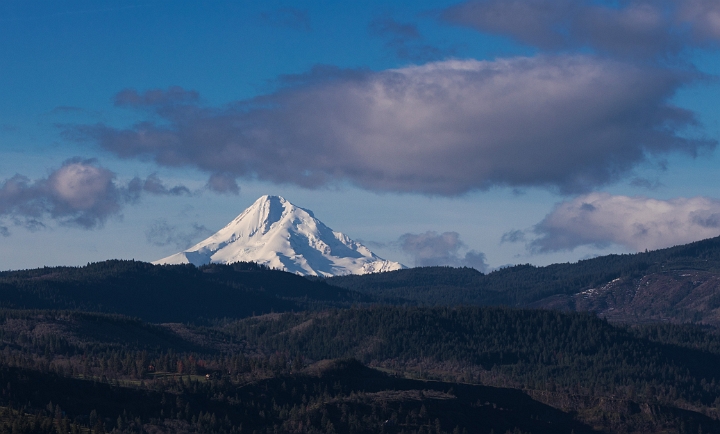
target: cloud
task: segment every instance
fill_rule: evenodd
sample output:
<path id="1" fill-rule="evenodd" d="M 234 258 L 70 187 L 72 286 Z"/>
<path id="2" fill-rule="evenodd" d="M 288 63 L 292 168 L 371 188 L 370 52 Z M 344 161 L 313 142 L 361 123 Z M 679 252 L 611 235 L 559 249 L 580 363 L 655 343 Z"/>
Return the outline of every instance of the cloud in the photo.
<path id="1" fill-rule="evenodd" d="M 156 220 L 145 232 L 146 238 L 149 243 L 158 246 L 163 246 L 172 245 L 182 250 L 190 247 L 199 239 L 210 235 L 213 233 L 204 226 L 196 223 L 192 225 L 192 229 L 188 231 L 184 231 L 173 225 L 171 225 L 165 220 Z"/>
<path id="2" fill-rule="evenodd" d="M 125 89 L 116 94 L 114 101 L 115 105 L 119 107 L 165 107 L 177 104 L 190 103 L 198 102 L 199 98 L 198 92 L 190 90 L 186 90 L 178 86 L 174 86 L 164 90 L 156 89 L 147 91 L 143 93 L 139 93 L 134 89 Z"/>
<path id="3" fill-rule="evenodd" d="M 592 193 L 559 203 L 533 230 L 540 237 L 530 242 L 529 247 L 536 252 L 547 252 L 573 249 L 580 246 L 587 245 L 600 248 L 615 244 L 637 251 L 662 248 L 691 242 L 720 235 L 720 200 L 702 197 L 661 200 L 644 197 L 615 196 L 605 193 Z"/>
<path id="4" fill-rule="evenodd" d="M 27 217 L 28 216 L 23 217 L 13 216 L 12 221 L 15 226 L 22 227 L 27 230 L 31 232 L 37 232 L 45 229 L 48 227 L 43 223 L 35 218 Z M 7 235 L 10 235 L 9 231 Z"/>
<path id="5" fill-rule="evenodd" d="M 526 239 L 526 235 L 524 231 L 518 230 L 511 230 L 511 231 L 504 233 L 501 238 L 501 244 L 505 243 L 509 243 L 524 242 Z"/>
<path id="6" fill-rule="evenodd" d="M 277 27 L 283 27 L 308 32 L 312 31 L 311 21 L 307 10 L 303 10 L 289 7 L 285 7 L 272 11 L 263 12 L 260 16 L 261 20 L 270 25 Z"/>
<path id="7" fill-rule="evenodd" d="M 72 159 L 66 162 L 46 178 L 33 181 L 23 175 L 16 175 L 0 183 L 0 215 L 6 215 L 25 218 L 35 221 L 46 215 L 67 224 L 90 228 L 102 225 L 108 217 L 118 213 L 120 209 L 121 193 L 113 181 L 115 175 L 110 171 L 97 165 L 91 160 Z"/>
<path id="8" fill-rule="evenodd" d="M 187 196 L 191 195 L 191 191 L 187 187 L 180 185 L 168 188 L 158 177 L 156 174 L 152 174 L 143 180 L 143 179 L 137 177 L 133 178 L 128 184 L 127 188 L 127 192 L 130 198 L 137 200 L 141 193 L 145 192 L 150 194 L 162 196 Z"/>
<path id="9" fill-rule="evenodd" d="M 466 248 L 465 244 L 460 240 L 460 235 L 456 232 L 446 232 L 439 234 L 434 231 L 428 231 L 421 234 L 413 234 L 407 233 L 401 236 L 397 243 L 402 251 L 413 256 L 415 262 L 415 266 L 427 266 L 444 265 L 460 267 L 465 266 L 474 268 L 484 273 L 488 268 L 484 254 L 473 250 L 466 252 L 464 256 L 459 255 L 459 251 Z"/>
<path id="10" fill-rule="evenodd" d="M 415 25 L 410 23 L 402 23 L 389 16 L 375 17 L 369 24 L 368 29 L 372 35 L 384 39 L 386 48 L 394 53 L 399 59 L 408 60 L 416 62 L 425 62 L 431 60 L 436 60 L 447 56 L 450 53 L 425 43 L 424 39 Z"/>
<path id="11" fill-rule="evenodd" d="M 663 184 L 657 180 L 648 180 L 650 179 L 636 177 L 631 180 L 630 185 L 637 187 L 644 188 L 648 190 L 656 190 L 663 186 Z"/>
<path id="12" fill-rule="evenodd" d="M 237 183 L 234 175 L 226 173 L 215 173 L 210 176 L 207 184 L 207 188 L 217 193 L 238 195 L 240 191 L 240 188 Z"/>
<path id="13" fill-rule="evenodd" d="M 67 222 L 88 228 L 96 227 L 104 222 L 107 217 L 118 212 L 120 208 L 118 190 L 113 182 L 114 173 L 104 168 L 92 164 L 88 161 L 76 161 L 64 165 L 48 177 L 48 188 L 53 198 L 49 212 L 53 218 L 66 218 Z"/>
<path id="14" fill-rule="evenodd" d="M 465 253 L 465 256 L 459 262 L 460 266 L 465 266 L 473 268 L 483 273 L 488 271 L 489 267 L 486 261 L 486 257 L 484 253 L 472 250 Z"/>
<path id="15" fill-rule="evenodd" d="M 678 88 L 697 78 L 689 73 L 581 55 L 508 58 L 494 61 L 452 60 L 378 72 L 320 68 L 302 76 L 289 77 L 278 91 L 222 107 L 204 107 L 192 100 L 169 98 L 169 94 L 188 95 L 192 91 L 154 91 L 129 93 L 121 98 L 132 107 L 142 103 L 142 111 L 149 108 L 145 101 L 170 101 L 153 107 L 146 120 L 124 129 L 103 124 L 70 126 L 64 131 L 68 138 L 92 141 L 123 158 L 151 159 L 163 166 L 190 166 L 213 175 L 212 187 L 221 176 L 268 181 L 313 188 L 347 182 L 372 191 L 410 192 L 437 195 L 456 195 L 497 185 L 515 187 L 545 187 L 567 193 L 584 192 L 620 179 L 649 157 L 678 151 L 693 155 L 701 149 L 716 147 L 716 141 L 688 139 L 677 132 L 697 126 L 692 112 L 677 107 L 668 102 Z"/>
<path id="16" fill-rule="evenodd" d="M 508 36 L 522 43 L 541 48 L 554 50 L 589 48 L 616 56 L 649 58 L 676 54 L 689 45 L 706 46 L 720 41 L 720 3 L 714 0 L 625 0 L 603 4 L 593 0 L 473 0 L 452 6 L 443 11 L 442 17 L 445 21 L 474 28 L 483 32 Z"/>
<path id="17" fill-rule="evenodd" d="M 680 22 L 691 23 L 691 31 L 696 43 L 717 43 L 720 39 L 720 4 L 714 0 L 675 0 L 679 3 L 678 14 L 678 18 Z"/>
<path id="18" fill-rule="evenodd" d="M 117 184 L 115 173 L 101 166 L 94 160 L 75 158 L 66 161 L 46 178 L 32 180 L 25 176 L 18 174 L 0 183 L 0 217 L 9 217 L 16 226 L 22 226 L 32 231 L 44 228 L 43 218 L 51 218 L 63 224 L 89 229 L 100 227 L 111 217 L 119 215 L 125 203 L 136 201 L 142 192 L 164 195 L 183 194 L 190 191 L 185 187 L 179 186 L 168 189 L 164 188 L 161 181 L 154 174 L 143 181 L 136 177 L 126 186 Z M 10 232 L 4 225 L 1 234 L 7 236 Z"/>

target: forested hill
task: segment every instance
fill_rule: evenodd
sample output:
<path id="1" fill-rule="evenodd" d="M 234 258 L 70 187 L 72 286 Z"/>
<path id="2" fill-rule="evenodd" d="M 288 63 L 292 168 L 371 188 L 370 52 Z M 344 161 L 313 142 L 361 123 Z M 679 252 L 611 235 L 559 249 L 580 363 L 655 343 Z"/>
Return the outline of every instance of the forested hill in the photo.
<path id="1" fill-rule="evenodd" d="M 634 280 L 653 274 L 684 270 L 700 271 L 712 274 L 720 273 L 720 237 L 684 245 L 644 253 L 604 256 L 577 262 L 538 267 L 530 265 L 519 265 L 498 270 L 485 275 L 473 269 L 444 267 L 425 267 L 361 276 L 342 276 L 325 279 L 330 284 L 376 296 L 401 298 L 413 303 L 428 305 L 456 305 L 461 304 L 526 306 L 552 296 L 563 295 L 573 295 L 588 289 L 601 287 L 617 279 Z"/>
<path id="2" fill-rule="evenodd" d="M 266 348 L 315 360 L 329 358 L 354 357 L 365 363 L 403 371 L 415 371 L 418 375 L 538 390 L 548 390 L 599 396 L 609 396 L 662 401 L 669 403 L 683 401 L 701 406 L 720 407 L 720 390 L 717 367 L 720 362 L 720 337 L 695 326 L 657 325 L 630 328 L 614 325 L 588 314 L 488 307 L 436 308 L 375 307 L 367 309 L 347 309 L 321 312 L 288 313 L 270 317 L 254 317 L 226 324 L 221 330 L 252 348 Z"/>
<path id="3" fill-rule="evenodd" d="M 57 267 L 5 272 L 0 272 L 0 307 L 18 309 L 60 309 L 123 314 L 152 322 L 179 322 L 194 321 L 200 318 L 240 318 L 263 313 L 305 310 L 315 308 L 349 306 L 353 303 L 369 301 L 369 297 L 321 282 L 314 282 L 293 274 L 275 270 L 252 263 L 238 263 L 231 265 L 213 264 L 197 268 L 191 265 L 156 266 L 148 263 L 133 261 L 110 260 L 81 267 Z"/>
<path id="4" fill-rule="evenodd" d="M 434 308 L 372 307 L 264 315 L 238 320 L 217 321 L 204 326 L 173 324 L 154 325 L 117 315 L 72 312 L 0 309 L 0 431 L 10 433 L 74 433 L 99 434 L 178 433 L 237 434 L 250 432 L 439 434 L 462 433 L 501 434 L 642 433 L 675 434 L 720 432 L 720 385 L 717 367 L 720 362 L 720 336 L 699 327 L 688 325 L 619 326 L 587 314 L 489 307 Z"/>
<path id="5" fill-rule="evenodd" d="M 152 322 L 183 322 L 217 318 L 242 318 L 256 314 L 340 307 L 370 303 L 435 306 L 478 305 L 500 305 L 595 312 L 612 320 L 631 322 L 665 321 L 706 323 L 720 326 L 720 237 L 681 246 L 638 254 L 610 255 L 577 262 L 540 267 L 519 265 L 498 270 L 485 275 L 471 268 L 427 267 L 358 276 L 335 277 L 323 280 L 313 280 L 251 263 L 227 265 L 213 264 L 197 268 L 191 265 L 156 266 L 144 262 L 112 260 L 79 267 L 59 267 L 0 272 L 0 307 L 27 309 L 62 309 L 123 314 Z"/>
<path id="6" fill-rule="evenodd" d="M 435 267 L 364 276 L 314 280 L 252 264 L 193 266 L 160 266 L 134 261 L 108 261 L 80 267 L 60 267 L 0 273 L 0 431 L 20 434 L 182 432 L 235 434 L 243 432 L 470 433 L 697 433 L 720 432 L 720 336 L 707 317 L 686 317 L 681 304 L 690 299 L 711 313 L 720 311 L 718 239 L 638 255 L 616 255 L 548 267 L 516 266 L 484 275 L 470 268 Z M 624 325 L 612 323 L 593 314 L 459 304 L 520 304 L 546 307 L 549 300 L 563 308 L 610 306 L 611 298 L 615 306 L 636 306 L 645 318 L 665 320 L 668 305 L 677 310 L 672 318 L 703 325 L 677 324 Z M 452 306 L 417 307 L 408 304 L 443 304 Z"/>

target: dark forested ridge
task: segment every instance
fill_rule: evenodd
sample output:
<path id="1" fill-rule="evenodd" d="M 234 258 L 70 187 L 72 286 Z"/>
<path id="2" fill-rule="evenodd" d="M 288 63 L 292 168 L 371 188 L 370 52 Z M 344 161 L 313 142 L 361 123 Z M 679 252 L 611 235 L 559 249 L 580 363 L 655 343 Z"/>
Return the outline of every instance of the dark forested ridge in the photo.
<path id="1" fill-rule="evenodd" d="M 684 246 L 633 255 L 612 255 L 569 264 L 536 267 L 521 264 L 484 275 L 470 268 L 427 267 L 380 274 L 312 280 L 253 264 L 194 266 L 159 266 L 133 261 L 109 261 L 83 266 L 0 272 L 0 431 L 14 434 L 191 433 L 512 433 L 720 433 L 720 277 L 720 239 L 712 239 Z"/>
<path id="2" fill-rule="evenodd" d="M 178 322 L 195 321 L 199 318 L 239 318 L 256 314 L 337 306 L 348 306 L 355 302 L 369 301 L 369 297 L 320 282 L 313 282 L 299 276 L 250 263 L 227 265 L 214 264 L 197 268 L 191 265 L 155 266 L 145 262 L 112 260 L 79 267 L 57 267 L 0 273 L 0 307 L 26 309 L 63 309 L 115 313 L 137 317 L 152 322 Z"/>
<path id="3" fill-rule="evenodd" d="M 596 312 L 612 320 L 631 322 L 675 321 L 720 325 L 720 237 L 691 244 L 649 252 L 625 255 L 610 255 L 577 262 L 540 267 L 519 265 L 484 274 L 470 268 L 425 267 L 359 276 L 345 276 L 313 280 L 252 264 L 210 265 L 197 268 L 190 265 L 159 266 L 133 261 L 107 261 L 80 267 L 60 267 L 0 272 L 0 307 L 31 309 L 66 309 L 114 313 L 138 317 L 150 322 L 182 322 L 225 317 L 240 318 L 255 314 L 348 306 L 359 303 L 376 303 L 402 305 L 498 305 Z"/>

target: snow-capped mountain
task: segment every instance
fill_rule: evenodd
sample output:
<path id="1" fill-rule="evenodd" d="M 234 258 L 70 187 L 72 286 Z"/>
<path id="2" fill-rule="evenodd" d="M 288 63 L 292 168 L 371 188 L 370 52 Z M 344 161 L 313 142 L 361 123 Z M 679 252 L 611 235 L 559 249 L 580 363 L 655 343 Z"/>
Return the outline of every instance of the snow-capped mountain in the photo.
<path id="1" fill-rule="evenodd" d="M 230 263 L 242 261 L 252 261 L 275 268 L 302 275 L 330 276 L 352 274 L 363 274 L 402 269 L 404 265 L 378 257 L 365 246 L 352 240 L 342 233 L 334 231 L 313 216 L 313 212 L 294 205 L 282 197 L 265 195 L 261 197 L 231 222 L 218 232 L 187 250 L 153 262 L 155 264 L 193 264 L 197 266 L 212 263 Z"/>

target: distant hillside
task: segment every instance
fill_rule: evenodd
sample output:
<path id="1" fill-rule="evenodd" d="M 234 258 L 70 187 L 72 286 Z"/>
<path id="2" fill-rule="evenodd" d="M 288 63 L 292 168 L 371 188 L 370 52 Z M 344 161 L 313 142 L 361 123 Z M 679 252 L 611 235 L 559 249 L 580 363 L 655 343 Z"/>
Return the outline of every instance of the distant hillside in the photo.
<path id="1" fill-rule="evenodd" d="M 0 273 L 0 307 L 20 309 L 62 309 L 123 314 L 152 322 L 182 322 L 218 318 L 240 318 L 263 313 L 305 310 L 312 308 L 348 306 L 355 302 L 370 301 L 369 297 L 320 282 L 313 282 L 299 276 L 250 263 L 238 263 L 231 265 L 213 264 L 197 268 L 191 265 L 157 266 L 144 262 L 111 260 L 80 267 L 57 267 Z"/>
<path id="2" fill-rule="evenodd" d="M 594 311 L 615 320 L 629 322 L 671 321 L 680 322 L 695 321 L 720 326 L 720 237 L 651 252 L 621 255 L 609 255 L 577 262 L 538 267 L 530 265 L 519 265 L 498 270 L 485 275 L 473 269 L 444 267 L 425 267 L 361 276 L 342 276 L 325 279 L 329 284 L 360 292 L 370 296 L 403 299 L 407 304 L 428 305 L 503 305 L 522 307 L 540 307 L 565 310 Z"/>
<path id="3" fill-rule="evenodd" d="M 552 377 L 551 390 L 594 395 L 634 397 L 642 394 L 645 399 L 660 399 L 669 403 L 677 399 L 713 406 L 720 397 L 720 385 L 717 381 L 717 367 L 720 362 L 720 337 L 691 326 L 650 326 L 634 329 L 616 326 L 588 314 L 489 307 L 427 308 L 376 307 L 368 309 L 348 309 L 317 313 L 309 312 L 243 319 L 221 329 L 237 339 L 245 339 L 250 347 L 264 348 L 314 359 L 355 357 L 363 362 L 440 378 L 510 387 L 546 390 Z M 703 378 L 707 385 L 697 389 Z"/>
<path id="4" fill-rule="evenodd" d="M 716 381 L 720 352 L 720 337 L 695 326 L 661 325 L 634 327 L 616 326 L 587 314 L 489 307 L 455 308 L 376 307 L 273 314 L 200 326 L 175 324 L 153 325 L 118 315 L 89 313 L 0 309 L 0 431 L 32 433 L 167 433 L 184 432 L 238 434 L 245 432 L 358 433 L 569 433 L 720 433 L 720 384 Z"/>
<path id="5" fill-rule="evenodd" d="M 690 431 L 676 425 L 681 418 L 696 418 L 694 423 L 709 423 L 701 432 L 718 432 L 720 386 L 717 382 L 717 367 L 720 362 L 720 337 L 694 326 L 658 325 L 630 328 L 614 325 L 587 314 L 486 307 L 452 308 L 414 308 L 376 307 L 368 309 L 349 309 L 316 313 L 309 312 L 249 318 L 228 324 L 220 329 L 237 339 L 244 339 L 250 347 L 311 360 L 355 357 L 364 363 L 407 376 L 518 389 L 535 399 L 575 415 L 580 420 L 606 432 L 671 433 L 700 432 L 697 426 Z"/>

